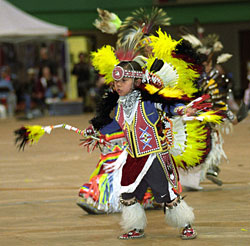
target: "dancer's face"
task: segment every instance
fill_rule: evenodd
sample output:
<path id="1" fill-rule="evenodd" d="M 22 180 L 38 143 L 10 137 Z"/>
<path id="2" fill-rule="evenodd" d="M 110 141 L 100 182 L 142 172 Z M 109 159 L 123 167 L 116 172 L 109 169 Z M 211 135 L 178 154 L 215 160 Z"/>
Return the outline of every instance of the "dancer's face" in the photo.
<path id="1" fill-rule="evenodd" d="M 114 85 L 115 89 L 119 96 L 125 96 L 129 93 L 132 92 L 133 88 L 134 79 L 132 78 L 128 78 L 124 77 L 120 80 L 116 80 L 114 83 Z"/>

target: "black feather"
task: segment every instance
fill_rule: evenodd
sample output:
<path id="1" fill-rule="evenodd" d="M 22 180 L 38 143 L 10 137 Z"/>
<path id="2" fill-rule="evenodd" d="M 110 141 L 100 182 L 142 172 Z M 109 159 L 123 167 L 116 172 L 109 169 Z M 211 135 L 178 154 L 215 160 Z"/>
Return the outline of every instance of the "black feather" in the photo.
<path id="1" fill-rule="evenodd" d="M 104 126 L 112 122 L 112 117 L 111 119 L 110 114 L 113 109 L 117 104 L 117 103 L 119 96 L 116 92 L 112 91 L 108 91 L 108 93 L 107 91 L 98 103 L 97 102 L 96 116 L 90 120 L 90 122 L 94 127 L 97 130 L 101 129 Z"/>
<path id="2" fill-rule="evenodd" d="M 164 64 L 165 63 L 161 60 L 156 58 L 153 63 L 150 69 L 151 72 L 156 72 L 160 70 Z"/>
<path id="3" fill-rule="evenodd" d="M 15 145 L 17 145 L 18 149 L 21 150 L 21 149 L 24 150 L 25 146 L 28 142 L 29 141 L 28 137 L 28 133 L 26 128 L 24 127 L 22 127 L 14 131 L 15 137 L 16 135 L 15 141 Z"/>

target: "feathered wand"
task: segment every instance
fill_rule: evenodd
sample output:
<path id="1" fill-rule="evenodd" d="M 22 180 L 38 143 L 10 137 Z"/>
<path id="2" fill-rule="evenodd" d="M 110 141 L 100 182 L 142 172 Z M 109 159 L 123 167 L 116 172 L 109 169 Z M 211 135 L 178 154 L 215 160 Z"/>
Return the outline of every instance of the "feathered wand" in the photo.
<path id="1" fill-rule="evenodd" d="M 85 130 L 81 130 L 75 127 L 71 126 L 67 124 L 60 124 L 56 125 L 46 126 L 35 125 L 31 126 L 31 125 L 24 126 L 14 131 L 14 132 L 16 136 L 15 142 L 19 149 L 20 150 L 24 150 L 24 149 L 27 143 L 31 145 L 38 142 L 39 140 L 45 133 L 50 134 L 53 129 L 62 128 L 67 129 L 65 130 L 73 131 L 79 134 L 85 138 L 83 139 L 79 139 L 82 141 L 80 145 L 83 146 L 87 146 L 87 148 L 88 152 L 89 152 L 93 151 L 96 147 L 101 145 L 106 146 L 111 144 L 105 140 L 105 136 L 101 134 L 96 133 L 93 135 L 87 135 Z"/>

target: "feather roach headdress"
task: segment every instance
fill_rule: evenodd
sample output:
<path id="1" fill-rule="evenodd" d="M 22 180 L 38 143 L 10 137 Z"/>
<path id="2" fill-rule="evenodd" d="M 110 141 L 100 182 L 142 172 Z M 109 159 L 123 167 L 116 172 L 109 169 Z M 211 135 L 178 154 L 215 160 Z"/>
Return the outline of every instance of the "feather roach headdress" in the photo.
<path id="1" fill-rule="evenodd" d="M 107 84 L 111 83 L 114 79 L 114 75 L 113 71 L 116 65 L 117 65 L 122 61 L 131 61 L 136 58 L 139 54 L 141 49 L 138 45 L 141 39 L 142 34 L 139 32 L 132 38 L 128 38 L 125 43 L 122 44 L 124 45 L 118 45 L 116 50 L 112 47 L 109 45 L 104 46 L 96 51 L 91 53 L 92 63 L 96 70 L 102 75 L 103 75 Z"/>
<path id="2" fill-rule="evenodd" d="M 157 94 L 166 99 L 180 98 L 178 99 L 191 98 L 197 90 L 194 86 L 193 81 L 200 76 L 199 74 L 190 68 L 190 64 L 182 59 L 177 58 L 173 56 L 176 46 L 182 41 L 177 41 L 171 38 L 171 36 L 166 33 L 164 33 L 159 29 L 156 36 L 151 35 L 150 38 L 153 42 L 149 43 L 153 50 L 154 55 L 149 58 L 144 58 L 147 64 L 143 67 L 144 75 L 137 73 L 133 74 L 132 77 L 137 78 L 142 78 L 143 85 L 141 87 L 150 94 Z M 124 71 L 119 71 L 116 67 L 117 78 L 115 77 L 113 72 L 116 65 L 121 61 L 130 61 L 134 60 L 140 63 L 138 57 L 138 53 L 140 49 L 137 44 L 140 40 L 140 35 L 138 31 L 138 38 L 132 39 L 131 37 L 127 39 L 126 43 L 116 51 L 110 46 L 105 46 L 96 52 L 92 52 L 92 62 L 94 66 L 105 78 L 107 83 L 109 83 L 115 79 L 119 79 L 121 74 L 124 74 Z M 131 77 L 131 73 L 127 73 L 127 77 Z"/>

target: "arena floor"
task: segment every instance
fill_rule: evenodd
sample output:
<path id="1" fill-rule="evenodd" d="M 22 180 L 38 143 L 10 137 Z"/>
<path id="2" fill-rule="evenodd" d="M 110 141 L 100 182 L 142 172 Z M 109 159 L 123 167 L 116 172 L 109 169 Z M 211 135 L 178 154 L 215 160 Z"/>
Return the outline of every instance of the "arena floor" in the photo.
<path id="1" fill-rule="evenodd" d="M 91 113 L 77 116 L 49 117 L 41 118 L 30 121 L 19 121 L 15 119 L 0 120 L 0 246 L 7 246 L 77 246 L 81 245 L 96 246 L 150 245 L 155 246 L 168 245 L 217 246 L 243 246 L 250 245 L 250 116 L 234 128 L 233 133 L 224 137 L 225 142 L 224 149 L 230 162 L 224 161 L 221 166 L 222 170 L 220 176 L 224 183 L 221 187 L 215 185 L 208 181 L 201 183 L 205 190 L 196 192 L 184 192 L 185 199 L 194 209 L 196 217 L 195 226 L 199 234 L 197 240 L 183 241 L 178 237 L 178 230 L 165 225 L 162 211 L 147 211 L 148 223 L 146 230 L 146 237 L 142 239 L 123 241 L 116 239 L 122 232 L 119 226 L 120 214 L 100 215 L 89 215 L 76 205 L 79 187 L 87 181 L 98 160 L 99 151 L 89 154 L 85 150 L 78 146 L 80 136 L 73 132 L 69 132 L 62 129 L 54 130 L 51 135 L 45 135 L 38 144 L 26 148 L 24 152 L 17 150 L 14 144 L 14 136 L 13 131 L 23 125 L 30 124 L 49 125 L 53 124 L 66 123 L 82 129 L 88 126 L 88 120 L 92 117 Z"/>

